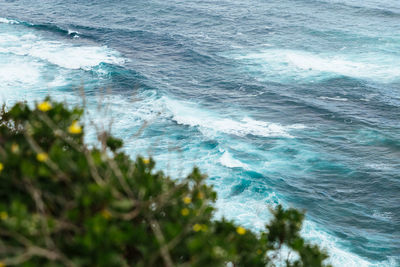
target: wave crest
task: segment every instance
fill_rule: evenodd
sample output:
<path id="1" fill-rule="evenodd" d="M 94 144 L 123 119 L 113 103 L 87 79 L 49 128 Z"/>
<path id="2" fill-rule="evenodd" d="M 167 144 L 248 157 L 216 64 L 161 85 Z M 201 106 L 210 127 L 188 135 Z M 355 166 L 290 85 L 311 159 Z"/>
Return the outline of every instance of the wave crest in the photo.
<path id="1" fill-rule="evenodd" d="M 261 52 L 233 56 L 236 59 L 242 61 L 249 66 L 250 70 L 256 74 L 259 79 L 277 82 L 311 82 L 324 80 L 342 76 L 364 80 L 377 82 L 390 83 L 398 80 L 400 71 L 399 58 L 393 58 L 393 56 L 382 53 L 349 54 L 342 53 L 338 54 L 320 53 L 315 53 L 297 50 L 273 49 L 268 49 Z"/>
<path id="2" fill-rule="evenodd" d="M 221 132 L 227 134 L 243 137 L 249 135 L 264 137 L 275 137 L 294 138 L 288 131 L 295 129 L 302 129 L 306 127 L 300 124 L 285 126 L 279 124 L 255 120 L 248 117 L 238 120 L 220 115 L 220 114 L 195 107 L 194 103 L 187 103 L 170 99 L 166 99 L 165 103 L 167 107 L 172 113 L 172 118 L 176 123 L 186 125 L 193 127 L 198 127 L 204 134 L 211 135 L 216 132 Z"/>
<path id="3" fill-rule="evenodd" d="M 110 49 L 106 46 L 77 46 L 57 41 L 44 40 L 41 38 L 31 33 L 23 35 L 11 34 L 0 34 L 0 53 L 8 53 L 20 56 L 27 56 L 42 60 L 66 69 L 78 69 L 89 70 L 102 63 L 118 65 L 122 65 L 126 62 L 125 58 L 121 57 L 119 53 Z"/>
<path id="4" fill-rule="evenodd" d="M 7 24 L 19 24 L 19 22 L 15 20 L 12 20 L 5 18 L 0 17 L 0 23 Z"/>

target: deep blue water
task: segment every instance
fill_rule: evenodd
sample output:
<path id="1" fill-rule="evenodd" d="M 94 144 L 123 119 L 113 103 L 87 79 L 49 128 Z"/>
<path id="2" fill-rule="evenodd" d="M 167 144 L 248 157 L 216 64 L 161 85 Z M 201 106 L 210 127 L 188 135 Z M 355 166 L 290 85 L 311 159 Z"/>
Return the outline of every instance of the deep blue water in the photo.
<path id="1" fill-rule="evenodd" d="M 87 116 L 98 124 L 108 125 L 111 120 L 114 134 L 123 138 L 127 145 L 126 151 L 134 156 L 138 153 L 155 156 L 159 167 L 174 176 L 184 175 L 195 164 L 206 172 L 219 195 L 217 216 L 225 216 L 253 229 L 261 229 L 269 217 L 269 207 L 279 203 L 307 210 L 307 219 L 303 232 L 308 239 L 328 249 L 334 266 L 400 266 L 400 2 L 396 0 L 252 0 L 177 1 L 43 0 L 2 0 L 0 6 L 0 99 L 10 104 L 16 101 L 39 99 L 50 93 L 53 97 L 73 103 L 80 101 L 79 88 L 83 85 L 90 111 Z M 135 133 L 145 122 L 146 128 L 138 137 Z M 102 102 L 101 112 L 96 108 Z"/>

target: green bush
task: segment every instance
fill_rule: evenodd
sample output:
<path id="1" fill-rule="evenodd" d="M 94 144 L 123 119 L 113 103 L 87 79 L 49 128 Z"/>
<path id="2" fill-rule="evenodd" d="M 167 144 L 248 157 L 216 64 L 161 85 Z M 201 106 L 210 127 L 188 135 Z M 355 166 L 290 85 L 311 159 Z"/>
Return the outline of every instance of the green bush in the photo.
<path id="1" fill-rule="evenodd" d="M 99 134 L 99 148 L 89 148 L 83 141 L 84 131 L 79 122 L 84 110 L 77 108 L 69 109 L 64 104 L 55 102 L 48 98 L 44 102 L 36 104 L 33 110 L 27 103 L 19 103 L 8 109 L 4 108 L 0 120 L 0 266 L 16 265 L 21 266 L 216 266 L 273 266 L 280 263 L 289 266 L 324 266 L 323 262 L 328 256 L 317 247 L 307 244 L 299 234 L 304 215 L 294 209 L 284 210 L 279 206 L 273 213 L 274 217 L 263 233 L 255 233 L 226 219 L 216 220 L 213 216 L 215 210 L 213 206 L 217 196 L 211 187 L 205 184 L 205 177 L 196 168 L 185 178 L 176 180 L 154 170 L 155 163 L 152 159 L 138 158 L 134 161 L 127 155 L 119 151 L 123 142 L 104 133 Z M 282 258 L 280 252 L 284 248 L 294 256 L 290 261 L 287 257 Z"/>

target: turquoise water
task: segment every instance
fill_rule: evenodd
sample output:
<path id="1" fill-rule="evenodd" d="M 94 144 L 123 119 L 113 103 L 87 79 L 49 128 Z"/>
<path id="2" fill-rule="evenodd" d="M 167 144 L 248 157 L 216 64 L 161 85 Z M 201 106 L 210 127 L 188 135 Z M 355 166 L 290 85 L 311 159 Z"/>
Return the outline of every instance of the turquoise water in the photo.
<path id="1" fill-rule="evenodd" d="M 393 0 L 351 0 L 291 1 L 287 0 L 163 1 L 158 0 L 138 1 L 87 1 L 65 0 L 15 1 L 0 2 L 0 100 L 10 104 L 16 101 L 40 99 L 49 94 L 58 99 L 74 103 L 82 101 L 79 90 L 83 85 L 89 110 L 86 118 L 106 127 L 112 122 L 113 133 L 125 140 L 127 152 L 134 156 L 139 153 L 156 157 L 159 167 L 174 176 L 185 175 L 194 164 L 206 172 L 219 195 L 217 216 L 225 216 L 255 230 L 261 229 L 269 217 L 269 207 L 279 204 L 307 210 L 307 216 L 302 235 L 328 249 L 334 266 L 400 266 L 400 2 Z M 143 132 L 135 134 L 145 124 Z M 93 140 L 93 130 L 87 138 Z"/>

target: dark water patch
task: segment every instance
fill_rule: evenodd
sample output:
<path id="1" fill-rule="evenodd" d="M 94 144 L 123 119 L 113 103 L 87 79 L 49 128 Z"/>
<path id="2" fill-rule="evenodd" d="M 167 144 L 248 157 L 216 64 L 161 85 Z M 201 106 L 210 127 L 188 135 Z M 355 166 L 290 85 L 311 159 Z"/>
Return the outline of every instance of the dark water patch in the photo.
<path id="1" fill-rule="evenodd" d="M 234 185 L 231 189 L 230 196 L 235 196 L 240 194 L 250 186 L 251 182 L 250 180 L 243 180 L 239 183 L 241 184 Z"/>
<path id="2" fill-rule="evenodd" d="M 106 63 L 101 63 L 90 70 L 92 75 L 96 75 L 102 77 L 103 79 L 107 79 L 106 81 L 115 93 L 124 93 L 133 94 L 137 93 L 137 90 L 143 90 L 154 89 L 150 86 L 147 78 L 136 71 L 132 69 L 128 69 L 124 67 Z"/>

